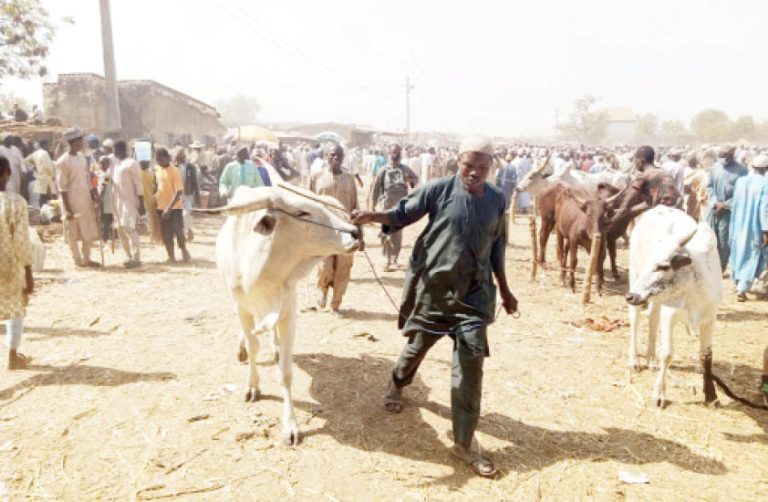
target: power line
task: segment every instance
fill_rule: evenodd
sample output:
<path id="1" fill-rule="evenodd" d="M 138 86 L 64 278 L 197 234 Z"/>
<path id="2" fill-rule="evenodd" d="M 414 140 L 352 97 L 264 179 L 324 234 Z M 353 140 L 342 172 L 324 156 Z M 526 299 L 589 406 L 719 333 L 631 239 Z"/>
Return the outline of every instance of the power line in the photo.
<path id="1" fill-rule="evenodd" d="M 327 77 L 343 82 L 351 86 L 362 88 L 366 88 L 379 87 L 389 85 L 395 82 L 387 83 L 373 83 L 360 80 L 345 74 L 329 66 L 324 64 L 282 38 L 235 4 L 230 5 L 240 12 L 240 16 L 215 0 L 209 0 L 217 7 L 225 13 L 235 19 L 261 38 L 289 55 L 313 68 Z M 258 27 L 261 31 L 255 29 L 254 25 Z"/>

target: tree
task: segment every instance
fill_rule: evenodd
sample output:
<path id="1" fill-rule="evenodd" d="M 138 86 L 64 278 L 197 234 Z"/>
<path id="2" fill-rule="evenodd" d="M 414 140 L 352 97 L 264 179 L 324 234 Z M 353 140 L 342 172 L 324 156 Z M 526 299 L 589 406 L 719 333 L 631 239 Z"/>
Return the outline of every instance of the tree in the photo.
<path id="1" fill-rule="evenodd" d="M 640 139 L 645 140 L 650 140 L 654 138 L 658 132 L 659 126 L 659 121 L 657 116 L 651 113 L 647 113 L 637 117 L 637 133 Z"/>
<path id="2" fill-rule="evenodd" d="M 750 139 L 754 138 L 756 130 L 756 126 L 754 118 L 748 115 L 746 116 L 742 116 L 738 118 L 731 124 L 730 131 L 731 140 L 746 139 Z"/>
<path id="3" fill-rule="evenodd" d="M 571 112 L 567 121 L 559 127 L 561 133 L 570 138 L 575 139 L 582 143 L 597 144 L 601 141 L 606 131 L 608 116 L 606 112 L 596 112 L 592 111 L 592 107 L 599 99 L 589 95 L 585 95 L 575 101 L 573 111 Z"/>
<path id="4" fill-rule="evenodd" d="M 6 77 L 16 77 L 26 79 L 36 76 L 44 76 L 48 73 L 44 63 L 49 51 L 48 46 L 52 40 L 56 30 L 49 20 L 48 11 L 42 7 L 39 0 L 0 0 L 0 80 Z"/>
<path id="5" fill-rule="evenodd" d="M 662 122 L 660 128 L 660 134 L 666 139 L 675 139 L 681 136 L 685 135 L 686 131 L 685 126 L 683 122 L 679 120 L 668 120 Z"/>
<path id="6" fill-rule="evenodd" d="M 708 142 L 714 142 L 726 139 L 729 131 L 729 118 L 723 111 L 712 109 L 707 109 L 694 116 L 691 122 L 691 128 L 693 132 L 701 141 Z"/>
<path id="7" fill-rule="evenodd" d="M 241 94 L 217 101 L 216 106 L 221 116 L 221 123 L 226 127 L 235 127 L 255 124 L 260 107 L 258 100 Z"/>

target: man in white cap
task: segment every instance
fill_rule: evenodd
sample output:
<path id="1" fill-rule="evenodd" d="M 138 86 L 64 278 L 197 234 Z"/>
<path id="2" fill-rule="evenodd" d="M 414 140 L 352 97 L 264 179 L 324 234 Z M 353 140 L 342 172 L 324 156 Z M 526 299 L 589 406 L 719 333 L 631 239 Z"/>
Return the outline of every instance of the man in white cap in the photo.
<path id="1" fill-rule="evenodd" d="M 510 314 L 517 310 L 517 301 L 508 286 L 504 266 L 506 235 L 504 225 L 505 199 L 502 192 L 485 181 L 489 173 L 493 152 L 490 139 L 474 135 L 464 140 L 459 153 L 459 170 L 457 175 L 436 180 L 413 192 L 391 209 L 383 212 L 354 211 L 352 217 L 354 224 L 382 223 L 386 232 L 398 231 L 429 214 L 429 224 L 416 241 L 408 270 L 400 312 L 399 325 L 408 341 L 394 367 L 384 405 L 389 412 L 398 413 L 403 410 L 402 389 L 412 383 L 420 364 L 432 346 L 445 335 L 454 340 L 451 397 L 454 447 L 452 453 L 470 466 L 479 475 L 492 476 L 497 472 L 493 462 L 473 447 L 473 440 L 479 417 L 482 391 L 483 361 L 488 355 L 487 326 L 494 321 L 496 290 L 491 276 L 496 278 L 505 311 Z"/>
<path id="2" fill-rule="evenodd" d="M 737 300 L 741 302 L 746 301 L 746 294 L 750 289 L 754 281 L 766 267 L 766 246 L 768 246 L 768 180 L 765 175 L 768 168 L 768 155 L 760 154 L 752 161 L 753 173 L 736 179 L 731 205 L 730 236 L 729 234 L 731 276 L 737 287 Z"/>
<path id="3" fill-rule="evenodd" d="M 56 162 L 56 179 L 57 187 L 61 197 L 65 219 L 65 236 L 76 266 L 83 267 L 98 267 L 99 265 L 90 259 L 91 243 L 99 238 L 96 214 L 94 210 L 94 202 L 90 189 L 88 164 L 82 153 L 84 144 L 83 135 L 79 128 L 69 128 L 63 134 L 65 140 L 69 143 L 69 150 L 62 155 Z M 83 242 L 78 250 L 78 241 Z"/>
<path id="4" fill-rule="evenodd" d="M 685 194 L 685 176 L 684 167 L 681 161 L 683 151 L 673 148 L 667 154 L 667 160 L 662 164 L 661 168 L 667 172 L 673 179 L 675 183 L 675 186 L 680 194 Z"/>

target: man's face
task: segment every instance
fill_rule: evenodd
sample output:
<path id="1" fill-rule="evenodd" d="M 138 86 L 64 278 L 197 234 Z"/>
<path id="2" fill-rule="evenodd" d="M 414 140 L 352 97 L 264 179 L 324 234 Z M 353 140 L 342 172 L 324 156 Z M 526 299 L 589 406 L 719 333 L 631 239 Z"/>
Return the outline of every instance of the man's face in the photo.
<path id="1" fill-rule="evenodd" d="M 183 164 L 186 160 L 186 155 L 183 150 L 180 150 L 176 155 L 176 163 L 179 164 Z"/>
<path id="2" fill-rule="evenodd" d="M 734 152 L 731 150 L 726 151 L 720 152 L 720 158 L 724 159 L 725 164 L 731 164 L 734 160 Z"/>
<path id="3" fill-rule="evenodd" d="M 393 166 L 394 165 L 398 165 L 400 162 L 402 155 L 402 151 L 400 147 L 398 146 L 394 146 L 390 148 L 389 155 L 390 160 Z"/>
<path id="4" fill-rule="evenodd" d="M 78 138 L 74 140 L 73 140 L 69 143 L 70 145 L 70 149 L 75 152 L 78 152 L 83 149 L 84 143 L 84 142 L 83 138 Z"/>
<path id="5" fill-rule="evenodd" d="M 156 160 L 157 164 L 164 168 L 167 168 L 170 164 L 170 155 L 164 154 L 157 154 L 156 156 Z"/>
<path id="6" fill-rule="evenodd" d="M 487 154 L 476 152 L 467 152 L 460 155 L 459 160 L 459 174 L 464 185 L 468 192 L 477 194 L 482 193 L 485 181 L 489 173 L 491 162 L 491 157 Z"/>
<path id="7" fill-rule="evenodd" d="M 248 155 L 247 151 L 243 149 L 237 152 L 237 158 L 238 162 L 242 164 L 243 163 L 247 160 L 248 156 Z"/>
<path id="8" fill-rule="evenodd" d="M 339 146 L 335 146 L 337 147 L 332 148 L 328 155 L 327 160 L 328 164 L 334 171 L 338 171 L 341 167 L 344 157 L 344 150 Z"/>

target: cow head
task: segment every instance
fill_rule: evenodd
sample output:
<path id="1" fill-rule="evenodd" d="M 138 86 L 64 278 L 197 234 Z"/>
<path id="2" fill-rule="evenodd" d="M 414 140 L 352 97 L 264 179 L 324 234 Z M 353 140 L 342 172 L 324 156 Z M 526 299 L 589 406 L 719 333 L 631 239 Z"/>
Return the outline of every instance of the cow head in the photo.
<path id="1" fill-rule="evenodd" d="M 338 201 L 329 197 L 323 197 L 295 187 L 285 188 L 279 186 L 254 188 L 240 187 L 229 205 L 214 211 L 231 216 L 237 216 L 237 236 L 241 239 L 254 238 L 263 243 L 268 241 L 270 253 L 279 251 L 300 259 L 350 253 L 354 252 L 360 245 L 360 230 L 349 222 L 346 213 Z M 265 248 L 262 244 L 258 248 L 262 253 Z"/>
<path id="2" fill-rule="evenodd" d="M 646 266 L 632 282 L 631 290 L 625 296 L 627 302 L 632 305 L 642 305 L 652 299 L 662 299 L 677 296 L 678 290 L 685 287 L 694 274 L 691 265 L 693 260 L 685 247 L 695 234 L 698 229 L 694 227 L 678 240 L 663 244 L 656 248 L 647 261 Z"/>
<path id="3" fill-rule="evenodd" d="M 580 211 L 585 214 L 587 223 L 587 232 L 591 235 L 595 233 L 603 233 L 606 229 L 609 218 L 605 200 L 598 195 L 598 198 L 581 189 L 574 187 L 568 187 L 564 193 L 564 197 L 571 197 L 579 207 Z"/>
<path id="4" fill-rule="evenodd" d="M 527 192 L 532 196 L 536 196 L 546 187 L 550 184 L 547 180 L 547 167 L 549 164 L 550 157 L 548 157 L 542 164 L 535 167 L 528 172 L 522 179 L 518 180 L 518 183 L 515 189 L 518 192 Z"/>

